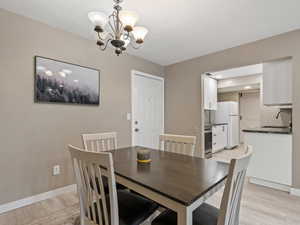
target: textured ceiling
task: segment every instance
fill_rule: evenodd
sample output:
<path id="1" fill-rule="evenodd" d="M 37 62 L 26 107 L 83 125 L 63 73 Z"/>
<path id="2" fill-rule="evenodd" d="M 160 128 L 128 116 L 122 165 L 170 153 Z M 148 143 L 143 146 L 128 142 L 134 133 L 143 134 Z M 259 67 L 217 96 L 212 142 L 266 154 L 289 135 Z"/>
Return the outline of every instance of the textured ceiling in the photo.
<path id="1" fill-rule="evenodd" d="M 139 56 L 162 65 L 167 65 L 192 58 L 265 38 L 300 28 L 300 15 L 299 11 L 300 5 L 300 0 L 171 0 L 150 1 L 144 0 L 125 0 L 123 5 L 125 9 L 133 10 L 139 13 L 140 19 L 138 24 L 146 26 L 150 31 L 147 37 L 143 48 L 139 50 L 129 50 L 130 54 Z M 113 0 L 53 0 L 49 1 L 35 0 L 0 0 L 0 7 L 13 12 L 17 13 L 82 36 L 90 39 L 94 39 L 94 35 L 92 31 L 92 27 L 87 18 L 87 12 L 95 10 L 100 10 L 110 13 L 112 10 Z"/>

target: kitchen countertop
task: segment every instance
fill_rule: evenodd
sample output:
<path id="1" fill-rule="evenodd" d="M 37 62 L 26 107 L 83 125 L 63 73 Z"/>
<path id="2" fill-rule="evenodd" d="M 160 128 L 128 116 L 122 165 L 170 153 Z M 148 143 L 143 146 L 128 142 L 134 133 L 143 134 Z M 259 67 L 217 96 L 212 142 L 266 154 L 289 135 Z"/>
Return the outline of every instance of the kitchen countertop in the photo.
<path id="1" fill-rule="evenodd" d="M 280 127 L 260 127 L 258 128 L 253 128 L 243 129 L 243 132 L 261 133 L 266 133 L 283 134 L 292 134 L 292 129 L 288 128 Z"/>

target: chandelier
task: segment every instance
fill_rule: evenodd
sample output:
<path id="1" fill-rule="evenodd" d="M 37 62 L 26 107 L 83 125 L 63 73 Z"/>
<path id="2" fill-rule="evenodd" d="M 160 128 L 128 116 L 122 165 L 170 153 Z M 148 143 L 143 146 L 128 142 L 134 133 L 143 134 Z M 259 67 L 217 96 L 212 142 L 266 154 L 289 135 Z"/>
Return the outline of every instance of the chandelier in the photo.
<path id="1" fill-rule="evenodd" d="M 135 49 L 138 49 L 143 43 L 148 31 L 145 27 L 135 26 L 138 19 L 138 15 L 135 12 L 122 10 L 122 8 L 119 4 L 123 2 L 123 0 L 114 0 L 115 4 L 113 7 L 114 10 L 112 14 L 108 16 L 102 12 L 91 12 L 87 15 L 94 26 L 94 30 L 97 35 L 97 44 L 102 51 L 106 49 L 109 43 L 115 48 L 115 52 L 118 56 L 124 52 L 129 44 Z"/>

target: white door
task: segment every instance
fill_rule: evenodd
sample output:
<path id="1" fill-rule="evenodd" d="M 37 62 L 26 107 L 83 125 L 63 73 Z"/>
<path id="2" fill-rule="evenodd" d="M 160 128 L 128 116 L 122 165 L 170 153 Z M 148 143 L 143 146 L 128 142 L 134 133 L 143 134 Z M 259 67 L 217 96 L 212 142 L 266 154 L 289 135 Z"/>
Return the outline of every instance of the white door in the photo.
<path id="1" fill-rule="evenodd" d="M 132 74 L 132 142 L 133 146 L 142 146 L 157 149 L 159 146 L 159 135 L 164 133 L 164 82 L 163 78 L 146 74 L 140 72 L 134 71 Z"/>

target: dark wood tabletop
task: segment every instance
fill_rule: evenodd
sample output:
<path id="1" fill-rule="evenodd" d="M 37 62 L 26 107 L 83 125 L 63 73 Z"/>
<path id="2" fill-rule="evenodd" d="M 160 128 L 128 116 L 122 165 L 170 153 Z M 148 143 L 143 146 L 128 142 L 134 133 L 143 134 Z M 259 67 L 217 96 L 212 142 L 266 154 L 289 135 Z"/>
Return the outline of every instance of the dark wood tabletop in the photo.
<path id="1" fill-rule="evenodd" d="M 151 163 L 147 164 L 137 162 L 137 149 L 141 147 L 129 147 L 110 151 L 113 155 L 115 173 L 120 176 L 145 187 L 153 191 L 157 192 L 182 204 L 189 205 L 209 191 L 226 178 L 228 173 L 228 167 L 226 164 L 220 163 L 210 160 L 178 154 L 151 149 Z"/>

